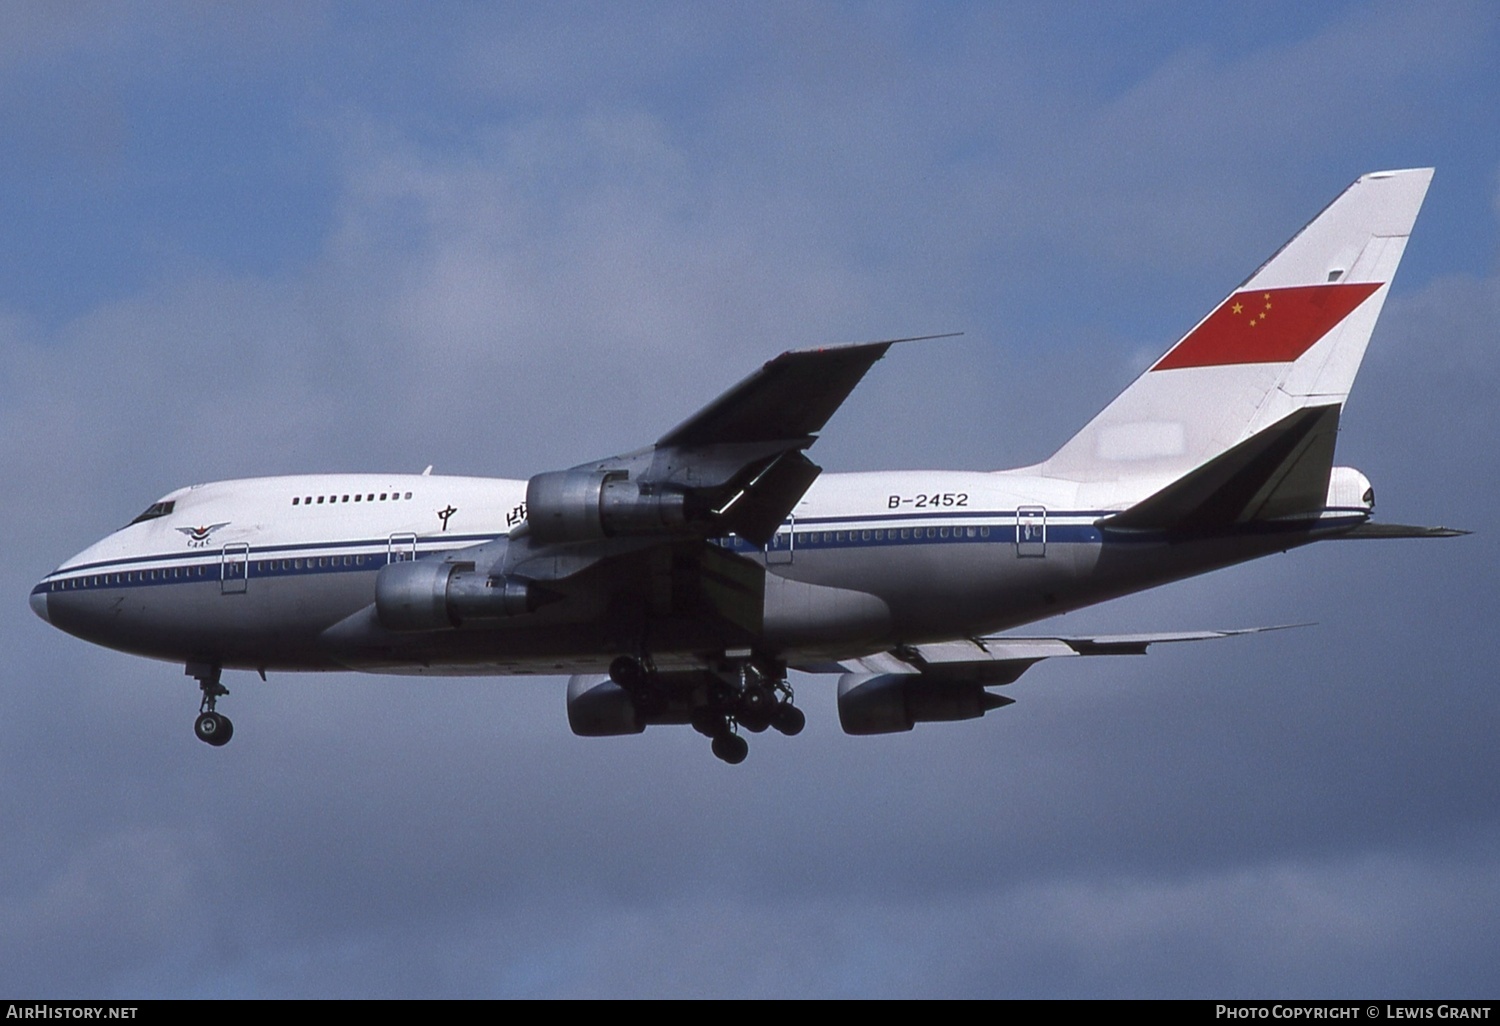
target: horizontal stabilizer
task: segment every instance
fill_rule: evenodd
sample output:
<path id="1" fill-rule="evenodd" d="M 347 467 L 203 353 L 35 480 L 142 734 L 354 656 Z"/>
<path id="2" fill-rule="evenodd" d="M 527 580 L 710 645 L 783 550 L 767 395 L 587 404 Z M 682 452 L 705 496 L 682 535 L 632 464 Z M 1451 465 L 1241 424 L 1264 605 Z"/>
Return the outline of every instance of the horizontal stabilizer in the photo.
<path id="1" fill-rule="evenodd" d="M 1099 526 L 1107 529 L 1165 531 L 1175 534 L 1209 533 L 1250 521 L 1316 514 L 1325 507 L 1341 407 L 1334 405 L 1304 407 L 1216 457 L 1123 512 L 1101 519 Z"/>
<path id="2" fill-rule="evenodd" d="M 1420 526 L 1367 522 L 1351 530 L 1335 537 L 1342 539 L 1385 539 L 1408 538 L 1442 538 L 1469 535 L 1470 531 L 1439 526 Z"/>

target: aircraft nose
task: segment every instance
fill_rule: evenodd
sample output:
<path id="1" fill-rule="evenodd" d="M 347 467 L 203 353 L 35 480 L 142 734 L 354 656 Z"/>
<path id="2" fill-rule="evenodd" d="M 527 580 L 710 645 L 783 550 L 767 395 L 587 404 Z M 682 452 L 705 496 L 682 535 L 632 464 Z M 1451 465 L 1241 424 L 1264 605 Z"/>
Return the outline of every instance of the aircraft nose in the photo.
<path id="1" fill-rule="evenodd" d="M 43 590 L 34 590 L 29 596 L 29 604 L 34 613 L 50 624 L 50 620 L 47 603 L 48 599 L 47 593 Z"/>

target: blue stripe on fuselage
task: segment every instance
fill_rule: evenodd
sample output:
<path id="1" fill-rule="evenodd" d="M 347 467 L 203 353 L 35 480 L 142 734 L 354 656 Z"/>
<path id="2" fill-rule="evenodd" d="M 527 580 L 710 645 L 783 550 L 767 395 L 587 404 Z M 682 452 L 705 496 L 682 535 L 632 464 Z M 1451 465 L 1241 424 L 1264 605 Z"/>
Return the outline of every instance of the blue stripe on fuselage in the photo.
<path id="1" fill-rule="evenodd" d="M 990 544 L 1012 546 L 1018 542 L 1015 512 L 948 512 L 925 514 L 894 512 L 885 514 L 799 518 L 793 531 L 793 552 L 939 544 Z M 202 583 L 221 579 L 225 558 L 223 549 L 151 555 L 86 564 L 54 572 L 33 588 L 33 594 L 99 589 Z M 377 571 L 390 561 L 391 539 L 374 539 L 286 544 L 248 550 L 249 579 L 321 574 Z M 1044 537 L 1031 540 L 1049 545 L 1161 543 L 1170 540 L 1161 532 L 1103 532 L 1092 523 L 1101 511 L 1047 512 Z M 504 535 L 459 535 L 416 540 L 418 555 L 425 556 L 497 540 Z M 1309 521 L 1239 524 L 1239 530 L 1257 534 L 1309 530 Z M 1352 526 L 1368 518 L 1362 510 L 1358 516 L 1311 522 L 1313 527 L 1328 529 Z M 731 537 L 716 542 L 737 553 L 759 553 L 764 550 L 745 540 Z M 766 552 L 786 552 L 785 544 L 772 543 Z M 395 543 L 409 552 L 410 540 Z M 1088 518 L 1084 523 L 1059 522 Z"/>

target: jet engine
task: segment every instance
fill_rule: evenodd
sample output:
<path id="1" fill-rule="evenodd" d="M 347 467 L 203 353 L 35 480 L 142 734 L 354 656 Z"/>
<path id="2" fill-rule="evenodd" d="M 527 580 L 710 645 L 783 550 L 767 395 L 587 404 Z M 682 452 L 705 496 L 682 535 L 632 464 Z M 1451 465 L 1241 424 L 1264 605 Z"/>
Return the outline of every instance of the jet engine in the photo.
<path id="1" fill-rule="evenodd" d="M 1014 700 L 988 691 L 978 682 L 935 680 L 920 674 L 845 674 L 840 679 L 838 689 L 838 711 L 842 728 L 850 735 L 866 735 L 910 731 L 917 722 L 953 721 L 979 718 L 988 711 L 1013 704 Z"/>
<path id="2" fill-rule="evenodd" d="M 647 725 L 670 724 L 684 724 L 691 721 L 690 709 L 684 702 L 663 700 L 658 708 L 648 711 L 624 688 L 612 681 L 608 675 L 576 675 L 570 678 L 567 691 L 567 713 L 570 727 L 575 735 L 586 737 L 615 736 L 642 733 Z"/>
<path id="3" fill-rule="evenodd" d="M 392 631 L 429 631 L 458 628 L 473 620 L 491 620 L 531 613 L 544 602 L 544 594 L 533 582 L 516 576 L 491 577 L 476 571 L 473 563 L 425 560 L 393 563 L 381 568 L 376 580 L 376 611 L 381 625 Z"/>
<path id="4" fill-rule="evenodd" d="M 685 494 L 679 491 L 659 490 L 651 485 L 630 480 L 624 471 L 593 471 L 576 469 L 538 474 L 528 481 L 526 500 L 528 520 L 532 537 L 543 543 L 587 541 L 619 536 L 676 533 L 688 524 Z"/>

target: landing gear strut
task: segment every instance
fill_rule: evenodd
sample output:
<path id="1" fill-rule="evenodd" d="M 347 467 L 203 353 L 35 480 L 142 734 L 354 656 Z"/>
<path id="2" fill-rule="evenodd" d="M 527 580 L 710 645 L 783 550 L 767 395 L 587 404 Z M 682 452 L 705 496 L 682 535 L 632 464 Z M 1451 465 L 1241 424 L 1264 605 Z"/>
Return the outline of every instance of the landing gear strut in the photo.
<path id="1" fill-rule="evenodd" d="M 799 734 L 805 725 L 805 715 L 795 707 L 793 691 L 785 678 L 785 667 L 777 662 L 745 658 L 731 659 L 720 678 L 725 686 L 717 691 L 717 703 L 711 703 L 712 714 L 705 731 L 712 739 L 712 750 L 715 756 L 732 765 L 742 763 L 748 754 L 748 742 L 738 733 L 737 727 L 758 734 L 771 727 L 788 736 Z"/>
<path id="2" fill-rule="evenodd" d="M 748 742 L 741 732 L 760 733 L 771 727 L 788 736 L 795 736 L 805 728 L 806 717 L 794 704 L 794 694 L 786 679 L 785 665 L 774 660 L 758 657 L 747 650 L 729 654 L 717 667 L 702 676 L 708 678 L 707 695 L 697 689 L 690 717 L 691 726 L 711 740 L 711 750 L 717 758 L 734 766 L 744 761 L 748 754 Z M 629 695 L 637 710 L 650 722 L 675 702 L 687 700 L 681 688 L 674 696 L 647 656 L 620 655 L 609 666 L 609 678 Z"/>
<path id="3" fill-rule="evenodd" d="M 200 713 L 195 722 L 194 729 L 199 740 L 216 747 L 226 745 L 233 737 L 233 725 L 230 719 L 215 710 L 217 698 L 230 693 L 221 683 L 221 667 L 210 664 L 197 664 L 189 663 L 184 671 L 198 681 L 202 694 Z"/>
<path id="4" fill-rule="evenodd" d="M 657 680 L 648 656 L 640 660 L 623 654 L 612 661 L 609 668 L 609 679 L 629 693 L 636 707 L 647 716 L 658 714 L 668 705 L 668 696 Z"/>

